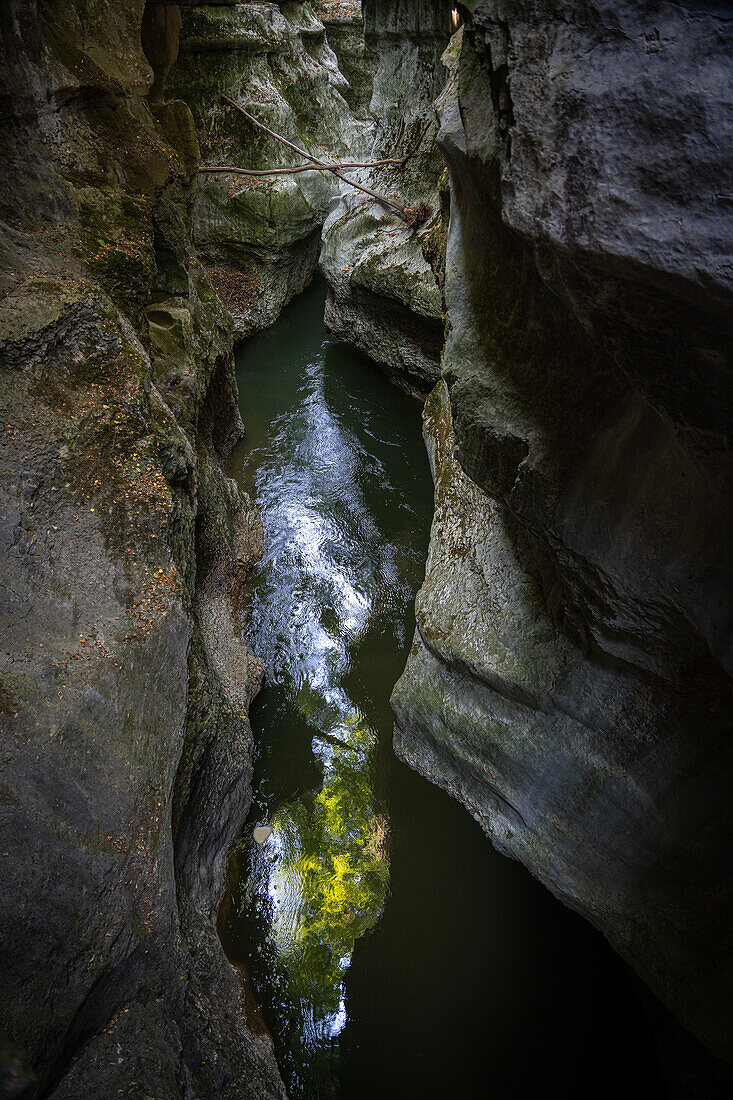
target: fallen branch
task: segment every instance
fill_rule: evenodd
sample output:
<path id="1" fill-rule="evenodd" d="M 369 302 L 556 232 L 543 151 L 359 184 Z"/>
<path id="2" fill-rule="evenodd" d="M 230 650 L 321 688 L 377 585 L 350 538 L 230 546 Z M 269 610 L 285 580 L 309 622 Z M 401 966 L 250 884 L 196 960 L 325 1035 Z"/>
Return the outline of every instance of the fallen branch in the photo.
<path id="1" fill-rule="evenodd" d="M 309 163 L 287 168 L 278 168 L 267 170 L 246 169 L 224 165 L 206 165 L 199 168 L 200 173 L 227 173 L 251 176 L 293 175 L 306 171 L 328 171 L 350 186 L 368 195 L 384 205 L 396 211 L 411 225 L 415 224 L 413 209 L 401 206 L 370 188 L 343 175 L 342 169 L 361 168 L 373 168 L 391 166 L 403 166 L 417 151 L 427 131 L 429 122 L 423 129 L 416 143 L 410 151 L 403 156 L 368 162 L 343 162 L 329 163 L 318 159 L 268 127 L 253 116 L 243 107 L 224 94 L 223 101 L 240 112 L 254 125 L 305 159 Z"/>
<path id="2" fill-rule="evenodd" d="M 263 124 L 241 106 L 227 96 L 223 96 L 223 101 L 238 110 L 252 123 L 289 148 L 320 168 L 330 171 L 345 183 L 369 195 L 381 203 L 395 210 L 404 217 L 404 208 L 365 186 L 357 183 L 342 174 L 336 166 L 329 165 L 320 161 L 305 150 L 301 149 Z"/>
<path id="3" fill-rule="evenodd" d="M 295 174 L 306 171 L 329 171 L 359 168 L 372 168 L 395 165 L 400 166 L 409 158 L 405 157 L 366 162 L 338 162 L 334 164 L 319 162 L 285 168 L 277 168 L 261 170 L 251 169 L 225 165 L 203 165 L 199 167 L 199 172 L 206 173 L 225 172 L 255 176 L 265 176 Z"/>
<path id="4" fill-rule="evenodd" d="M 416 154 L 430 125 L 429 120 L 425 125 L 412 149 L 405 155 L 398 157 L 386 158 L 381 160 L 368 162 L 337 162 L 331 165 L 324 161 L 319 160 L 311 154 L 295 145 L 268 127 L 257 119 L 243 107 L 227 96 L 223 95 L 223 101 L 238 110 L 251 122 L 274 138 L 316 165 L 322 166 L 328 170 L 355 167 L 379 167 L 391 165 L 402 166 Z"/>

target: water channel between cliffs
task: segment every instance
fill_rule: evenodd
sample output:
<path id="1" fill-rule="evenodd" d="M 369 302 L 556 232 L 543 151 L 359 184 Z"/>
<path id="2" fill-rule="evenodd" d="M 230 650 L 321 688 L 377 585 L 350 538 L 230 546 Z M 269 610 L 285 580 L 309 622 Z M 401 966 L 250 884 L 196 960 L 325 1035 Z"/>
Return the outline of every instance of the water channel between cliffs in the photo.
<path id="1" fill-rule="evenodd" d="M 266 663 L 267 682 L 250 715 L 258 748 L 253 809 L 232 865 L 231 886 L 220 910 L 219 931 L 229 959 L 249 974 L 291 1096 L 357 1098 L 493 1096 L 500 1100 L 556 1095 L 578 1098 L 659 1094 L 648 1027 L 625 969 L 595 930 L 552 898 L 522 867 L 498 855 L 465 809 L 396 760 L 391 749 L 390 692 L 404 665 L 413 630 L 413 600 L 423 576 L 432 510 L 432 487 L 417 402 L 396 390 L 366 358 L 326 335 L 322 320 L 325 290 L 319 281 L 288 308 L 273 327 L 242 345 L 236 358 L 241 408 L 248 436 L 234 456 L 230 472 L 255 497 L 263 517 L 266 555 L 251 577 L 247 635 L 251 647 Z M 255 828 L 275 827 L 263 844 L 254 839 Z"/>

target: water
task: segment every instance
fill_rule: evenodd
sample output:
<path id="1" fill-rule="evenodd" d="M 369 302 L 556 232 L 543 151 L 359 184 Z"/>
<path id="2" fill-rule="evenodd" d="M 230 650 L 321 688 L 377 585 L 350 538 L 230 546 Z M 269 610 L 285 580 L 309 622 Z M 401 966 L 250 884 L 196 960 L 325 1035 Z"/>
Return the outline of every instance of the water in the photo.
<path id="1" fill-rule="evenodd" d="M 390 692 L 404 665 L 413 630 L 412 600 L 422 580 L 432 509 L 432 488 L 417 403 L 396 389 L 364 357 L 327 336 L 322 321 L 325 288 L 318 283 L 288 308 L 274 327 L 243 345 L 237 356 L 240 403 L 248 434 L 229 471 L 257 500 L 264 522 L 266 552 L 252 577 L 247 632 L 252 649 L 266 662 L 267 683 L 251 712 L 258 749 L 253 810 L 231 868 L 232 885 L 220 912 L 219 929 L 225 949 L 259 1003 L 263 1019 L 252 1014 L 253 1026 L 270 1029 L 290 1095 L 299 1098 L 442 1098 L 490 1094 L 501 1100 L 559 1095 L 575 1098 L 660 1095 L 648 1029 L 625 968 L 591 927 L 558 903 L 518 865 L 498 855 L 465 809 L 396 760 L 391 751 Z"/>

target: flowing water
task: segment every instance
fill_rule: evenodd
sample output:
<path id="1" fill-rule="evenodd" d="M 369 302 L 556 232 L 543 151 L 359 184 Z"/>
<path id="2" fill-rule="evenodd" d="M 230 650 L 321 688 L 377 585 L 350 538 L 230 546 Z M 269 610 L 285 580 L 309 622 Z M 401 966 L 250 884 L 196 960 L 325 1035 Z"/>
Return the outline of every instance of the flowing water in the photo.
<path id="1" fill-rule="evenodd" d="M 393 387 L 366 358 L 327 336 L 322 321 L 325 289 L 318 283 L 288 308 L 275 326 L 246 343 L 237 356 L 240 405 L 248 437 L 234 456 L 231 472 L 261 507 L 266 551 L 251 579 L 247 634 L 252 649 L 266 662 L 267 683 L 251 712 L 258 752 L 253 810 L 231 868 L 231 887 L 220 911 L 219 930 L 225 949 L 258 1001 L 293 1098 L 441 1098 L 492 1095 L 501 1100 L 559 1095 L 586 1100 L 621 1095 L 659 1095 L 648 1031 L 625 968 L 590 926 L 560 905 L 518 865 L 498 855 L 465 809 L 396 760 L 392 752 L 389 694 L 405 663 L 414 624 L 412 604 L 423 575 L 432 509 L 432 487 L 417 403 Z"/>

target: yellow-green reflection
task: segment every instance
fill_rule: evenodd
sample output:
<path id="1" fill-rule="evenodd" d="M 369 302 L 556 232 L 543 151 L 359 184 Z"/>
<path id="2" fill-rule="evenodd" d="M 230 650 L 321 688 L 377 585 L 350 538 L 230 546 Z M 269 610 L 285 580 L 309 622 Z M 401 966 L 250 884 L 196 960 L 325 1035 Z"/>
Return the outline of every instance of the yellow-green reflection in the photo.
<path id="1" fill-rule="evenodd" d="M 260 890 L 266 889 L 269 900 L 270 933 L 278 962 L 286 978 L 291 998 L 307 1006 L 307 1045 L 311 1048 L 336 1037 L 345 1024 L 344 977 L 356 940 L 373 926 L 381 914 L 388 887 L 389 867 L 386 818 L 376 809 L 371 776 L 371 754 L 376 737 L 359 713 L 351 712 L 336 726 L 313 742 L 324 769 L 323 787 L 281 806 L 270 818 L 275 832 L 255 856 Z M 312 720 L 315 708 L 313 692 L 300 691 L 304 710 Z"/>
<path id="2" fill-rule="evenodd" d="M 230 468 L 261 510 L 266 553 L 249 580 L 246 640 L 266 665 L 266 686 L 251 712 L 259 754 L 255 775 L 254 802 L 231 909 L 223 919 L 231 954 L 245 962 L 276 1045 L 278 1060 L 291 1096 L 300 1100 L 329 1100 L 338 1094 L 352 1039 L 357 993 L 350 968 L 364 948 L 358 941 L 383 916 L 389 880 L 387 810 L 384 769 L 391 728 L 388 700 L 411 632 L 408 610 L 422 575 L 433 498 L 416 407 L 386 384 L 380 389 L 370 364 L 325 337 L 322 320 L 325 291 L 321 286 L 291 306 L 278 329 L 254 338 L 239 353 L 240 405 L 251 439 Z"/>
<path id="3" fill-rule="evenodd" d="M 291 1100 L 428 1100 L 482 1096 L 489 1086 L 496 1097 L 639 1095 L 652 1100 L 660 1095 L 650 1073 L 653 1044 L 640 1027 L 631 989 L 623 997 L 589 927 L 561 906 L 516 864 L 495 854 L 466 811 L 393 760 L 389 694 L 402 669 L 413 627 L 408 608 L 422 579 L 432 510 L 432 489 L 417 408 L 353 352 L 326 339 L 322 322 L 325 290 L 321 284 L 291 304 L 278 325 L 254 337 L 238 352 L 241 406 L 251 439 L 240 454 L 238 477 L 256 499 L 265 526 L 266 557 L 252 575 L 247 640 L 267 665 L 267 682 L 251 713 L 257 744 L 253 807 L 220 915 L 221 938 L 231 962 L 246 969 L 263 1014 L 260 1022 L 249 992 L 245 1011 L 259 1035 L 269 1028 Z M 391 898 L 385 900 L 387 864 L 384 812 L 390 813 Z M 254 828 L 270 823 L 278 828 L 261 846 L 254 841 Z"/>

